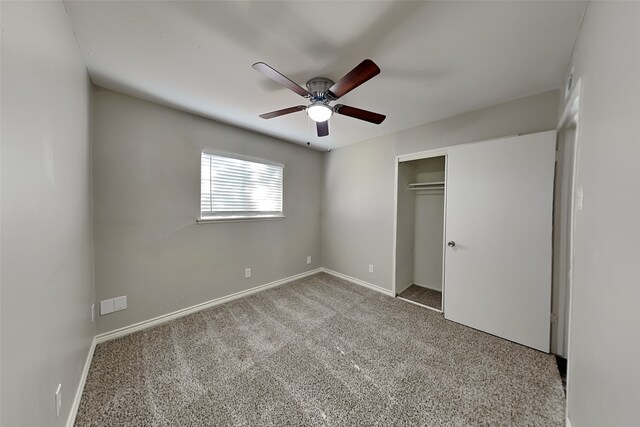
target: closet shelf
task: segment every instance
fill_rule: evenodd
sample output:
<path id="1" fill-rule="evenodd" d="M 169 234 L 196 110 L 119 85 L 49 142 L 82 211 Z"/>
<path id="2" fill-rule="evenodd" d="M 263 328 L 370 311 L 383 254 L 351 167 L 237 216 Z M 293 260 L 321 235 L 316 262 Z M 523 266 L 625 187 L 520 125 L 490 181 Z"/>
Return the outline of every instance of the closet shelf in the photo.
<path id="1" fill-rule="evenodd" d="M 412 183 L 408 183 L 409 187 L 428 186 L 444 186 L 446 182 L 442 181 L 437 181 L 439 182 L 430 182 Z"/>
<path id="2" fill-rule="evenodd" d="M 412 183 L 408 184 L 409 190 L 429 190 L 444 189 L 445 185 L 445 181 L 441 181 L 439 182 L 432 182 Z"/>

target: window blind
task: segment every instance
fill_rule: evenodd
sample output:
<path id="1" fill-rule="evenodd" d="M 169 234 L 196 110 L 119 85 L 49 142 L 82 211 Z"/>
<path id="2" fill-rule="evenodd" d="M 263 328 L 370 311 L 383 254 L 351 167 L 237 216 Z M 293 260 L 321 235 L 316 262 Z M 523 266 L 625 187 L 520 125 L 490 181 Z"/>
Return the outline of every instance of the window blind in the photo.
<path id="1" fill-rule="evenodd" d="M 257 162 L 210 154 L 202 152 L 201 157 L 201 217 L 252 217 L 282 215 L 283 174 L 283 166 Z"/>

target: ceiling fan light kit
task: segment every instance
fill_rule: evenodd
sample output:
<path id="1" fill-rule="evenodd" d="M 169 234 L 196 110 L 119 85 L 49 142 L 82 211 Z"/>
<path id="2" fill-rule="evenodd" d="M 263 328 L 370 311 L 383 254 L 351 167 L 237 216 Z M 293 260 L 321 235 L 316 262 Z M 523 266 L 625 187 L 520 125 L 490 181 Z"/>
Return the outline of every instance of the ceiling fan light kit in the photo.
<path id="1" fill-rule="evenodd" d="M 330 100 L 328 95 L 328 91 L 335 83 L 329 79 L 320 77 L 316 77 L 309 80 L 306 84 L 307 89 L 310 94 L 311 103 L 307 108 L 307 113 L 310 118 L 316 122 L 324 122 L 328 120 L 334 112 L 328 104 Z"/>
<path id="2" fill-rule="evenodd" d="M 318 101 L 311 104 L 307 109 L 307 114 L 313 121 L 318 122 L 324 122 L 328 120 L 331 116 L 333 114 L 333 110 L 328 106 L 320 101 Z"/>
<path id="3" fill-rule="evenodd" d="M 378 124 L 382 123 L 386 116 L 365 110 L 338 104 L 333 107 L 329 104 L 380 73 L 379 67 L 371 59 L 366 59 L 337 82 L 323 77 L 315 77 L 306 82 L 306 90 L 299 85 L 266 64 L 262 62 L 253 64 L 253 68 L 270 78 L 311 101 L 309 106 L 298 106 L 283 109 L 259 115 L 264 119 L 269 119 L 303 110 L 306 110 L 309 117 L 316 122 L 317 133 L 320 138 L 329 134 L 328 127 L 328 119 L 335 113 Z"/>

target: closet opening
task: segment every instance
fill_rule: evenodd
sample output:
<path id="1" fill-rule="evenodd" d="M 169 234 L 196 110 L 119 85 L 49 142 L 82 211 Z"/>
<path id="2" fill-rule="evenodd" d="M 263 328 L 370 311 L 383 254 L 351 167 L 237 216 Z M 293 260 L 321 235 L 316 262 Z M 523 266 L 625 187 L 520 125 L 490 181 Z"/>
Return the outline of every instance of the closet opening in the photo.
<path id="1" fill-rule="evenodd" d="M 444 239 L 446 171 L 446 155 L 440 154 L 421 158 L 404 160 L 398 157 L 397 171 L 396 228 L 395 294 L 398 298 L 442 313 L 444 305 L 443 295 Z"/>

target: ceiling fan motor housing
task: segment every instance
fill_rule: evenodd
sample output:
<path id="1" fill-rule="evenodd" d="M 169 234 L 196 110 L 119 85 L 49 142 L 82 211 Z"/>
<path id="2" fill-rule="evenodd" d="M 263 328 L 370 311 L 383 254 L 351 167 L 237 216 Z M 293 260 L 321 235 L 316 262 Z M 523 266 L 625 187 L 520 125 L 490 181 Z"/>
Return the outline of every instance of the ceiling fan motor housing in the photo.
<path id="1" fill-rule="evenodd" d="M 312 95 L 312 101 L 321 101 L 327 103 L 331 100 L 328 95 L 329 95 L 328 89 L 335 85 L 333 81 L 327 78 L 321 77 L 315 77 L 306 82 L 306 86 L 308 90 Z"/>

